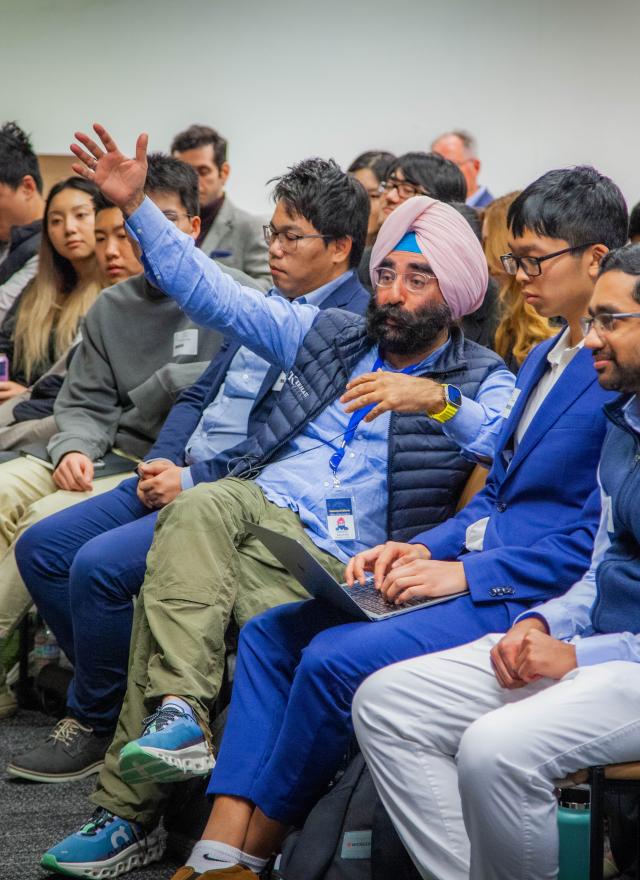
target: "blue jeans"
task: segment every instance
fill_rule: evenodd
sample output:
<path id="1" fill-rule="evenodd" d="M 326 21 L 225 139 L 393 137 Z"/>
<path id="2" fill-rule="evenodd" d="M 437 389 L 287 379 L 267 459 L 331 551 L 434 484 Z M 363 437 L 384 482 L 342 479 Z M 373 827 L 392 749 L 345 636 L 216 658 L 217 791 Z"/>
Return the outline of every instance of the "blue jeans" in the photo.
<path id="1" fill-rule="evenodd" d="M 125 480 L 114 490 L 48 517 L 27 530 L 17 543 L 15 552 L 19 570 L 41 614 L 54 633 L 62 649 L 74 666 L 74 677 L 68 692 L 67 702 L 69 714 L 93 728 L 97 734 L 104 735 L 114 730 L 126 688 L 129 648 L 133 610 L 132 598 L 137 595 L 144 579 L 146 556 L 151 545 L 157 513 L 146 508 L 136 497 L 137 478 Z"/>
<path id="2" fill-rule="evenodd" d="M 269 817 L 287 824 L 299 822 L 324 791 L 337 770 L 352 735 L 351 702 L 360 683 L 378 669 L 400 661 L 463 644 L 491 632 L 505 631 L 526 605 L 499 602 L 476 604 L 467 596 L 377 622 L 354 622 L 346 614 L 318 600 L 283 605 L 268 611 L 251 620 L 242 628 L 230 710 L 219 755 L 207 793 L 232 795 L 252 801 Z"/>

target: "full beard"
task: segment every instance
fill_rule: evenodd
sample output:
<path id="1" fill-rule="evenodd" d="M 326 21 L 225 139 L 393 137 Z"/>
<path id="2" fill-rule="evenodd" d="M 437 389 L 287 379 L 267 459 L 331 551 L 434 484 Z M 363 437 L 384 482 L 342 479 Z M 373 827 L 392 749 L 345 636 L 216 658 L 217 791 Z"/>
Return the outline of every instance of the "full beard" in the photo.
<path id="1" fill-rule="evenodd" d="M 438 338 L 442 332 L 450 327 L 453 319 L 449 307 L 445 304 L 427 304 L 412 313 L 395 304 L 379 306 L 372 298 L 366 313 L 366 326 L 368 338 L 379 346 L 382 351 L 394 354 L 412 355 L 428 349 Z"/>

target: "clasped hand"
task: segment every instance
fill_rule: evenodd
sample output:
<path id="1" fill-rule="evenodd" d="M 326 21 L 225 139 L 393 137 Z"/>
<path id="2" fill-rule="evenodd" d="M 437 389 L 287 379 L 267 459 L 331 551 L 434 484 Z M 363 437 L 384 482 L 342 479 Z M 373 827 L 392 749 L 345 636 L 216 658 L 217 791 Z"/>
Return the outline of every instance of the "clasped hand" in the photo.
<path id="1" fill-rule="evenodd" d="M 508 689 L 516 689 L 545 677 L 558 680 L 577 665 L 575 645 L 558 640 L 549 635 L 543 621 L 539 618 L 531 617 L 514 624 L 510 629 L 491 650 L 491 660 L 496 677 L 501 686 Z"/>
<path id="2" fill-rule="evenodd" d="M 349 561 L 345 573 L 345 579 L 348 586 L 352 586 L 357 581 L 364 585 L 366 572 L 373 573 L 375 586 L 389 603 L 401 605 L 414 598 L 438 598 L 464 591 L 467 587 L 463 564 L 456 561 L 440 561 L 431 559 L 429 550 L 424 545 L 403 543 L 390 541 L 358 554 Z"/>
<path id="3" fill-rule="evenodd" d="M 345 413 L 351 413 L 370 404 L 376 405 L 364 418 L 364 422 L 370 422 L 380 415 L 388 411 L 403 413 L 438 413 L 445 407 L 444 391 L 442 385 L 429 378 L 408 375 L 404 373 L 379 370 L 375 372 L 366 373 L 351 380 L 346 387 L 346 391 L 340 398 L 341 403 L 346 404 Z"/>
<path id="4" fill-rule="evenodd" d="M 167 505 L 182 491 L 181 476 L 183 469 L 166 459 L 159 459 L 148 462 L 141 462 L 137 469 L 139 480 L 136 492 L 139 499 L 148 509 L 158 509 Z"/>

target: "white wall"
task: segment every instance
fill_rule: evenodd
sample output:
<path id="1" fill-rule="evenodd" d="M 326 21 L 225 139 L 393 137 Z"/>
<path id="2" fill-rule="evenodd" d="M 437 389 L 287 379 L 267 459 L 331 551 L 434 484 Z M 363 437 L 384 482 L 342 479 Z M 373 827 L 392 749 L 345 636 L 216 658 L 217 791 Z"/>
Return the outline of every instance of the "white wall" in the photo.
<path id="1" fill-rule="evenodd" d="M 484 165 L 483 179 L 496 194 L 520 187 L 550 167 L 589 161 L 616 179 L 631 203 L 640 197 L 640 182 L 637 178 L 640 6 L 637 0 L 510 0 L 395 0 L 382 6 L 359 0 L 37 0 L 0 0 L 0 119 L 17 119 L 32 135 L 39 152 L 64 152 L 73 130 L 101 120 L 125 150 L 130 150 L 140 129 L 150 132 L 152 149 L 167 149 L 172 135 L 192 122 L 211 123 L 230 139 L 232 171 L 229 191 L 239 204 L 251 210 L 267 211 L 266 180 L 305 155 L 333 156 L 345 166 L 357 153 L 372 147 L 400 152 L 427 148 L 436 132 L 461 125 L 476 133 Z"/>

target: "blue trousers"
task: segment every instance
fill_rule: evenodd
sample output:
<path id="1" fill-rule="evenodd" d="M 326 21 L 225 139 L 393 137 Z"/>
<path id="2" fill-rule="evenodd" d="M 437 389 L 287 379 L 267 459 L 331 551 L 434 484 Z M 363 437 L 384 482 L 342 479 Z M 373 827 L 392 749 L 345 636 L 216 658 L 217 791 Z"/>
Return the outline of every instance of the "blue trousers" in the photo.
<path id="1" fill-rule="evenodd" d="M 325 790 L 339 766 L 352 735 L 351 704 L 355 691 L 365 678 L 382 667 L 424 654 L 447 649 L 476 639 L 488 633 L 505 631 L 526 605 L 500 603 L 474 604 L 468 596 L 378 622 L 356 622 L 318 599 L 284 605 L 265 612 L 248 622 L 241 631 L 230 711 L 218 759 L 207 792 L 242 797 L 256 804 L 267 816 L 287 824 L 299 822 Z"/>
<path id="2" fill-rule="evenodd" d="M 61 647 L 74 666 L 74 675 L 67 697 L 68 713 L 101 735 L 113 732 L 125 693 L 133 608 L 132 598 L 137 595 L 144 580 L 146 556 L 151 545 L 157 513 L 146 508 L 136 497 L 137 478 L 124 481 L 112 491 L 81 503 L 47 518 L 29 528 L 16 544 L 16 558 L 19 570 L 38 609 L 55 635 Z"/>

